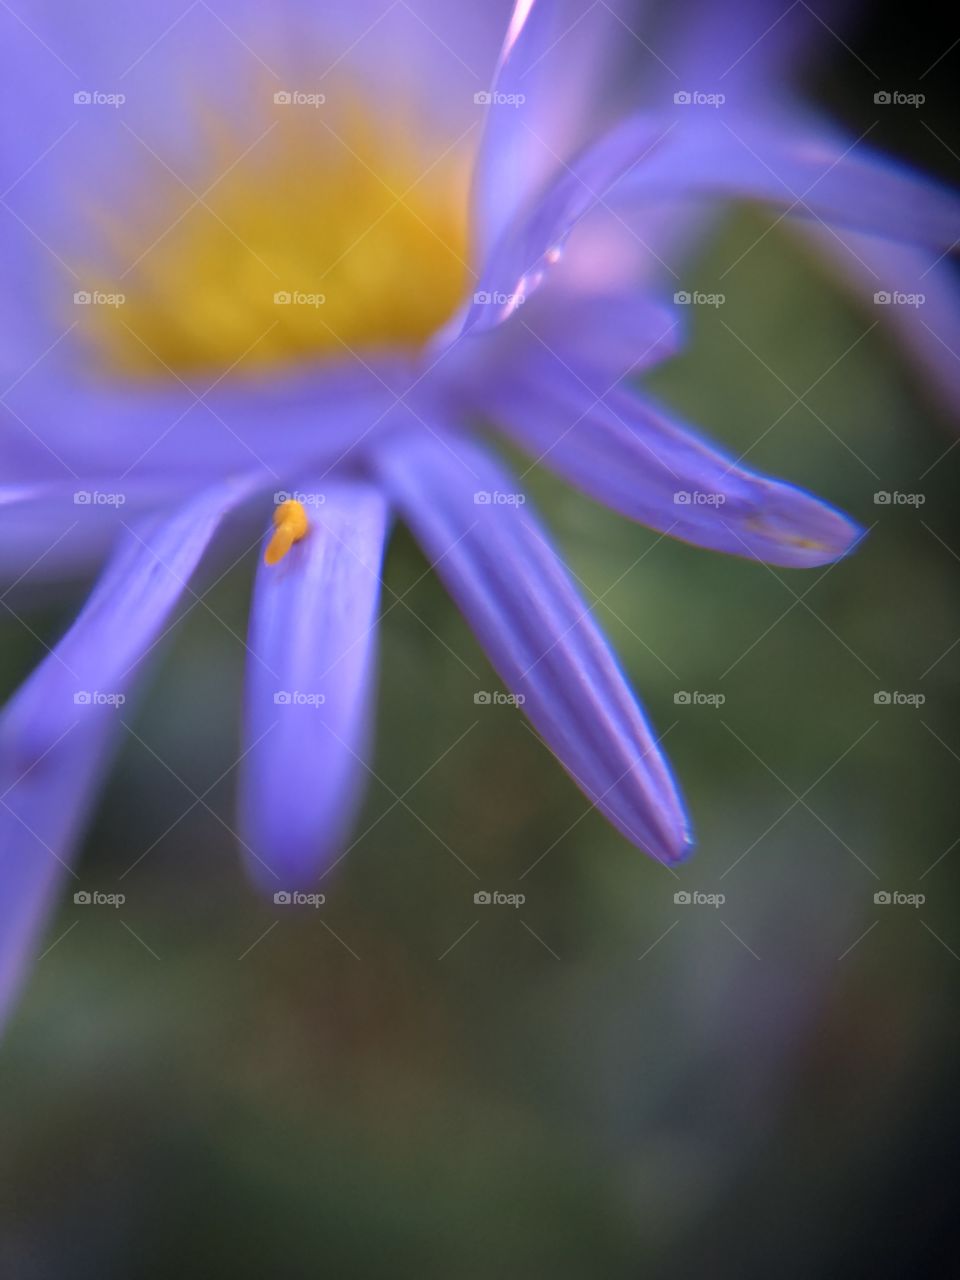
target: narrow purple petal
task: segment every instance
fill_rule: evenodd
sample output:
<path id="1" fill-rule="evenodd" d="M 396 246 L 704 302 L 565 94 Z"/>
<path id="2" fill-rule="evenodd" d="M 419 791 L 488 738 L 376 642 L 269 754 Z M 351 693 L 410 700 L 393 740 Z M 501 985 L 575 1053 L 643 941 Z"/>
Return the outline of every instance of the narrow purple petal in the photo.
<path id="1" fill-rule="evenodd" d="M 627 0 L 611 0 L 603 4 L 586 4 L 578 0 L 516 0 L 490 93 L 483 140 L 476 168 L 474 199 L 479 247 L 485 255 L 511 220 L 577 149 L 596 135 L 618 66 L 627 59 L 629 30 L 623 16 L 635 7 Z"/>
<path id="2" fill-rule="evenodd" d="M 682 858 L 691 840 L 687 820 L 674 781 L 645 718 L 587 607 L 511 476 L 485 450 L 464 438 L 453 441 L 455 453 L 428 435 L 400 439 L 378 454 L 379 464 L 393 497 L 507 686 L 524 699 L 523 710 L 588 798 L 627 838 L 664 862 Z"/>
<path id="3" fill-rule="evenodd" d="M 276 566 L 259 566 L 251 611 L 246 699 L 246 753 L 242 764 L 241 815 L 243 833 L 255 877 L 272 893 L 308 887 L 337 852 L 347 832 L 368 775 L 366 733 L 370 712 L 375 663 L 380 572 L 387 526 L 387 506 L 381 494 L 363 483 L 336 483 L 309 489 L 316 501 L 307 506 L 311 529 Z"/>
<path id="4" fill-rule="evenodd" d="M 169 516 L 134 525 L 71 628 L 19 689 L 0 716 L 0 1020 L 15 995 L 26 960 L 50 906 L 58 878 L 69 864 L 97 785 L 121 726 L 122 708 L 139 662 L 156 640 L 225 511 L 244 494 L 241 485 L 224 485 Z"/>
<path id="5" fill-rule="evenodd" d="M 172 514 L 157 515 L 126 526 L 121 544 L 73 625 L 21 688 L 9 710 L 2 737 L 5 744 L 16 752 L 22 767 L 29 765 L 76 722 L 97 718 L 99 706 L 93 695 L 120 692 L 187 586 L 187 582 L 225 513 L 248 494 L 246 481 L 227 482 L 200 495 Z"/>
<path id="6" fill-rule="evenodd" d="M 685 326 L 678 307 L 662 305 L 636 290 L 605 294 L 583 294 L 556 288 L 552 282 L 496 329 L 474 330 L 451 356 L 445 370 L 452 375 L 454 360 L 461 361 L 463 381 L 480 397 L 512 375 L 528 378 L 533 370 L 544 370 L 547 378 L 572 378 L 575 384 L 586 385 L 599 397 L 628 374 L 638 374 L 679 353 L 685 337 Z"/>
<path id="7" fill-rule="evenodd" d="M 603 203 L 643 209 L 646 203 L 685 196 L 722 196 L 761 200 L 794 215 L 817 218 L 935 248 L 950 249 L 960 236 L 960 202 L 957 197 L 861 144 L 840 143 L 831 135 L 804 132 L 791 136 L 785 130 L 713 111 L 708 119 L 700 112 L 693 127 L 678 115 L 637 115 L 624 121 L 567 167 L 528 216 L 521 218 L 503 238 L 484 271 L 477 296 L 509 299 L 501 308 L 475 302 L 466 316 L 465 327 L 492 327 L 510 316 L 519 297 L 529 296 L 560 257 L 566 240 L 578 223 Z"/>
<path id="8" fill-rule="evenodd" d="M 0 486 L 0 581 L 30 582 L 92 572 L 107 556 L 126 526 L 137 522 L 147 512 L 185 500 L 190 491 L 203 488 L 199 480 L 190 485 L 173 478 L 143 478 L 87 475 L 79 478 Z"/>
<path id="9" fill-rule="evenodd" d="M 616 186 L 616 199 L 628 201 L 656 198 L 661 194 L 710 193 L 759 200 L 801 217 L 818 218 L 896 239 L 942 249 L 951 249 L 960 233 L 960 200 L 955 193 L 858 140 L 844 138 L 826 130 L 790 129 L 782 122 L 772 126 L 747 118 L 722 116 L 698 128 L 678 129 L 667 147 L 657 149 L 650 159 L 630 170 Z"/>
<path id="10" fill-rule="evenodd" d="M 551 468 L 602 503 L 643 524 L 700 546 L 787 567 L 805 568 L 829 563 L 846 554 L 863 534 L 856 524 L 831 506 L 796 487 L 748 470 L 632 389 L 616 389 L 600 400 L 561 369 L 550 378 L 544 368 L 540 377 L 497 390 L 497 411 L 511 435 L 536 456 L 537 462 Z"/>
<path id="11" fill-rule="evenodd" d="M 84 727 L 68 734 L 33 765 L 22 771 L 7 751 L 0 753 L 0 1029 L 4 1024 L 33 960 L 32 952 L 54 900 L 61 877 L 71 874 L 69 865 L 75 843 L 79 839 L 101 777 L 106 769 L 119 727 L 105 713 Z"/>

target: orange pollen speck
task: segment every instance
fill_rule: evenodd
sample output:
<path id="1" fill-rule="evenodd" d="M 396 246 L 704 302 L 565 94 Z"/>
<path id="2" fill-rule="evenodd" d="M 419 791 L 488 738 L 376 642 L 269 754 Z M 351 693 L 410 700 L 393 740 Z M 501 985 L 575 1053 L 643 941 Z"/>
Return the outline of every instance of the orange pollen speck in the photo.
<path id="1" fill-rule="evenodd" d="M 266 565 L 272 566 L 280 562 L 288 553 L 294 544 L 304 538 L 309 530 L 309 521 L 304 507 L 298 500 L 292 499 L 284 502 L 276 509 L 273 519 L 274 531 L 265 550 L 264 561 Z"/>

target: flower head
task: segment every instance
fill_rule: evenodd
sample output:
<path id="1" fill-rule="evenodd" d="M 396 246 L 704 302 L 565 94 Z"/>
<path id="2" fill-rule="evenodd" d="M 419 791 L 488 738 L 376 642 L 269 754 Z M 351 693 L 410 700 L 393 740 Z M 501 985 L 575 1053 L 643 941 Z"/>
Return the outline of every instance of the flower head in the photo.
<path id="1" fill-rule="evenodd" d="M 35 5 L 21 23 L 7 17 L 14 53 L 3 87 L 29 104 L 34 125 L 3 154 L 10 293 L 4 300 L 5 441 L 9 457 L 0 509 L 15 537 L 1 540 L 7 576 L 107 563 L 77 620 L 13 697 L 0 719 L 0 1006 L 8 999 L 75 846 L 117 734 L 117 710 L 190 589 L 190 577 L 226 518 L 262 543 L 249 626 L 239 837 L 257 879 L 270 888 L 310 885 L 341 849 L 362 791 L 373 695 L 383 550 L 394 518 L 410 526 L 509 690 L 589 801 L 628 839 L 665 863 L 682 858 L 692 842 L 685 810 L 656 736 L 545 529 L 487 437 L 497 431 L 599 501 L 659 531 L 705 547 L 789 567 L 824 565 L 850 551 L 860 532 L 849 518 L 792 485 L 750 472 L 643 394 L 632 378 L 678 349 L 680 321 L 649 281 L 653 237 L 684 234 L 723 197 L 757 199 L 822 229 L 839 226 L 929 260 L 955 243 L 960 222 L 957 200 L 859 146 L 851 149 L 801 115 L 689 111 L 687 102 L 612 91 L 623 18 L 607 5 L 545 0 L 459 5 L 356 0 L 309 7 L 286 0 L 266 18 L 240 20 L 207 3 L 178 16 L 156 0 L 132 10 L 107 3 L 80 19 Z M 767 77 L 737 77 L 745 105 L 767 93 Z"/>

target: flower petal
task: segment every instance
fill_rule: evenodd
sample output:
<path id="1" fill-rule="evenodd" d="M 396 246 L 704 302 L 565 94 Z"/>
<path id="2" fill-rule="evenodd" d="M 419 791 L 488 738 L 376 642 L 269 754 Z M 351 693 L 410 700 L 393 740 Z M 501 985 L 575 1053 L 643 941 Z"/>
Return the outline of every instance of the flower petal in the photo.
<path id="1" fill-rule="evenodd" d="M 206 394 L 175 385 L 86 384 L 51 378 L 49 370 L 33 370 L 6 400 L 9 418 L 0 405 L 0 429 L 31 452 L 4 479 L 11 480 L 96 476 L 117 478 L 111 488 L 125 490 L 125 481 L 174 476 L 211 483 L 226 475 L 259 467 L 277 484 L 292 467 L 302 474 L 305 459 L 320 466 L 334 463 L 361 438 L 383 428 L 412 376 L 393 361 L 324 365 L 304 376 L 287 370 L 252 384 L 226 380 Z"/>
<path id="2" fill-rule="evenodd" d="M 172 609 L 225 513 L 247 495 L 248 483 L 237 480 L 205 492 L 171 515 L 158 515 L 126 528 L 125 538 L 72 626 L 21 688 L 7 712 L 0 740 L 16 753 L 23 768 L 32 763 L 78 719 L 96 718 L 98 708 L 92 695 L 120 692 Z"/>
<path id="3" fill-rule="evenodd" d="M 573 378 L 575 384 L 587 385 L 600 397 L 626 375 L 640 373 L 679 353 L 685 337 L 684 318 L 677 306 L 669 307 L 636 290 L 605 294 L 578 293 L 557 287 L 554 280 L 498 328 L 471 332 L 467 341 L 454 348 L 444 370 L 452 378 L 458 361 L 465 386 L 482 401 L 489 390 L 514 376 L 528 378 L 532 370 L 549 369 L 549 378 Z"/>
<path id="4" fill-rule="evenodd" d="M 656 45 L 663 62 L 654 64 L 645 85 L 647 102 L 670 100 L 677 90 L 723 91 L 727 102 L 742 110 L 747 98 L 768 94 L 771 106 L 786 103 L 788 82 L 798 82 L 819 46 L 827 46 L 838 39 L 849 11 L 856 7 L 848 0 L 832 0 L 829 14 L 830 30 L 806 4 L 784 6 L 781 0 L 742 0 L 736 5 L 717 4 L 717 0 L 679 0 L 670 9 L 662 36 Z"/>
<path id="5" fill-rule="evenodd" d="M 830 563 L 850 551 L 863 533 L 854 522 L 828 504 L 791 485 L 749 471 L 634 390 L 615 389 L 599 400 L 566 370 L 555 371 L 551 377 L 543 366 L 538 377 L 496 390 L 497 410 L 510 435 L 535 455 L 537 459 L 604 504 L 641 523 L 697 545 L 774 564 L 802 568 Z"/>
<path id="6" fill-rule="evenodd" d="M 946 258 L 939 259 L 928 250 L 851 232 L 831 233 L 817 226 L 803 226 L 802 233 L 844 278 L 874 316 L 890 327 L 906 355 L 923 373 L 925 389 L 934 392 L 954 418 L 960 410 L 960 284 L 955 263 Z"/>
<path id="7" fill-rule="evenodd" d="M 121 482 L 114 476 L 85 475 L 82 480 L 48 481 L 0 487 L 0 580 L 35 583 L 43 578 L 71 576 L 89 571 L 105 559 L 125 528 L 147 511 L 170 506 L 204 487 L 197 481 L 191 486 L 178 479 L 141 479 L 130 477 Z"/>
<path id="8" fill-rule="evenodd" d="M 259 567 L 251 610 L 246 699 L 246 753 L 242 763 L 241 821 L 254 875 L 271 891 L 302 889 L 311 883 L 335 854 L 353 818 L 367 772 L 364 761 L 375 665 L 377 608 L 387 517 L 387 504 L 377 491 L 362 483 L 339 483 L 314 489 L 323 502 L 308 507 L 310 530 L 277 565 Z"/>
<path id="9" fill-rule="evenodd" d="M 794 214 L 837 222 L 860 230 L 944 249 L 952 248 L 960 235 L 960 200 L 896 162 L 878 155 L 862 145 L 838 143 L 832 134 L 795 133 L 737 117 L 705 118 L 700 112 L 695 125 L 678 123 L 680 117 L 648 114 L 629 117 L 567 167 L 528 216 L 521 218 L 503 238 L 484 271 L 478 293 L 514 299 L 530 295 L 561 256 L 563 245 L 577 224 L 602 203 L 628 206 L 686 195 L 755 198 Z M 511 315 L 515 302 L 500 308 L 474 304 L 466 316 L 465 327 L 492 327 Z"/>
<path id="10" fill-rule="evenodd" d="M 474 200 L 480 253 L 487 254 L 505 227 L 574 151 L 594 136 L 619 63 L 626 61 L 628 28 L 623 17 L 634 7 L 629 0 L 611 0 L 603 4 L 584 4 L 582 0 L 516 0 L 490 93 L 482 145 L 475 174 Z"/>
<path id="11" fill-rule="evenodd" d="M 55 744 L 48 753 L 22 771 L 5 750 L 0 759 L 0 1023 L 2 1027 L 25 978 L 32 951 L 53 903 L 59 879 L 69 872 L 69 862 L 119 730 L 119 721 L 110 724 L 107 711 Z"/>
<path id="12" fill-rule="evenodd" d="M 157 638 L 224 512 L 244 494 L 241 486 L 228 485 L 207 494 L 165 519 L 153 519 L 133 528 L 68 632 L 19 689 L 0 716 L 0 1021 L 15 994 L 25 962 L 51 903 L 58 877 L 68 864 L 121 724 L 119 708 L 133 680 L 134 669 Z"/>
<path id="13" fill-rule="evenodd" d="M 456 454 L 431 436 L 408 436 L 377 452 L 379 465 L 392 495 L 507 686 L 524 699 L 523 710 L 588 798 L 625 836 L 665 863 L 682 858 L 691 841 L 687 820 L 673 779 L 643 714 L 583 600 L 534 516 L 527 508 L 514 478 L 480 447 L 465 439 L 454 440 Z"/>

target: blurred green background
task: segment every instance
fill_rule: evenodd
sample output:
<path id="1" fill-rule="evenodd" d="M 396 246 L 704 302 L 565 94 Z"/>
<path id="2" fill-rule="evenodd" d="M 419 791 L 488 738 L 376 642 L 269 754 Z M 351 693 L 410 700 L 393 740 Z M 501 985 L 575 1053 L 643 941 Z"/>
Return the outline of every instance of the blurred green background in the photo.
<path id="1" fill-rule="evenodd" d="M 631 848 L 594 813 L 512 708 L 474 705 L 473 692 L 500 686 L 407 534 L 395 535 L 384 574 L 393 593 L 413 592 L 384 618 L 376 775 L 349 854 L 323 884 L 326 905 L 299 913 L 261 901 L 246 884 L 232 836 L 233 773 L 168 833 L 169 824 L 235 763 L 243 649 L 208 611 L 193 610 L 159 660 L 93 824 L 75 887 L 127 893 L 122 909 L 62 906 L 0 1059 L 0 1259 L 10 1277 L 313 1276 L 547 1277 L 720 1276 L 952 1273 L 939 1259 L 951 1233 L 960 948 L 957 829 L 960 526 L 955 436 L 866 309 L 854 307 L 780 224 L 721 282 L 722 273 L 768 225 L 758 213 L 732 215 L 688 274 L 700 289 L 727 294 L 723 309 L 697 308 L 690 351 L 650 379 L 657 392 L 755 466 L 822 492 L 872 530 L 857 555 L 824 573 L 772 570 L 659 539 L 536 472 L 529 486 L 661 732 L 693 812 L 700 847 L 676 876 Z M 36 661 L 40 648 L 16 622 L 0 625 L 5 690 Z M 217 585 L 209 606 L 243 635 L 251 564 Z M 73 610 L 36 608 L 30 622 L 45 638 L 58 635 Z M 474 905 L 478 889 L 525 894 L 522 908 Z M 876 506 L 877 489 L 924 493 L 924 506 Z M 875 904 L 878 891 L 925 894 L 922 907 Z M 875 704 L 878 690 L 925 695 L 923 706 Z M 675 903 L 677 891 L 725 895 L 721 907 Z M 678 691 L 723 694 L 723 706 L 677 704 Z M 801 405 L 786 389 L 802 392 L 850 349 Z"/>

